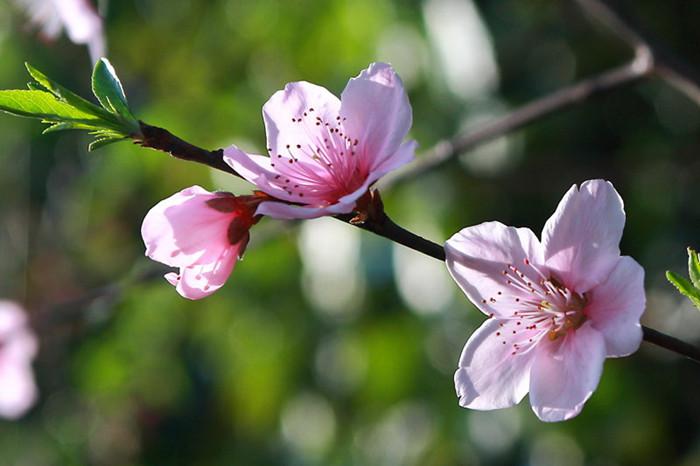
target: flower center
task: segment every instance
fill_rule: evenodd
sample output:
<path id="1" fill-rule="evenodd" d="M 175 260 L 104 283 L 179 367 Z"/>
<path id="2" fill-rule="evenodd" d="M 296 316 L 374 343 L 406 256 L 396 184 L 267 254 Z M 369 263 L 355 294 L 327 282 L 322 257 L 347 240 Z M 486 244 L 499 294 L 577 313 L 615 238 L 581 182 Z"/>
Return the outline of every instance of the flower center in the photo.
<path id="1" fill-rule="evenodd" d="M 499 315 L 501 329 L 495 334 L 505 346 L 510 339 L 513 355 L 524 353 L 533 348 L 536 343 L 546 336 L 552 342 L 581 327 L 587 319 L 585 312 L 588 298 L 570 290 L 548 270 L 534 265 L 528 259 L 524 259 L 525 268 L 521 270 L 512 264 L 502 271 L 504 289 L 496 291 L 496 296 L 481 300 L 483 304 L 489 303 L 493 305 L 505 301 L 508 308 L 514 309 L 510 315 Z"/>
<path id="2" fill-rule="evenodd" d="M 270 147 L 268 152 L 272 160 L 271 165 L 276 168 L 279 174 L 272 181 L 286 191 L 290 196 L 299 197 L 301 201 L 310 203 L 333 204 L 342 197 L 357 190 L 367 178 L 369 171 L 361 155 L 362 147 L 361 141 L 346 134 L 343 122 L 347 119 L 339 115 L 330 120 L 323 119 L 313 108 L 309 108 L 291 120 L 298 128 L 299 140 L 280 145 L 276 149 L 279 153 L 273 153 Z"/>
<path id="3" fill-rule="evenodd" d="M 584 312 L 587 302 L 586 295 L 582 296 L 570 290 L 548 271 L 542 270 L 533 264 L 526 258 L 523 262 L 528 269 L 525 274 L 512 264 L 503 273 L 507 285 L 518 290 L 519 297 L 514 298 L 519 308 L 513 313 L 513 318 L 526 320 L 532 324 L 525 328 L 545 331 L 548 338 L 553 341 L 573 330 L 578 328 L 587 320 Z M 533 272 L 537 279 L 532 280 Z"/>

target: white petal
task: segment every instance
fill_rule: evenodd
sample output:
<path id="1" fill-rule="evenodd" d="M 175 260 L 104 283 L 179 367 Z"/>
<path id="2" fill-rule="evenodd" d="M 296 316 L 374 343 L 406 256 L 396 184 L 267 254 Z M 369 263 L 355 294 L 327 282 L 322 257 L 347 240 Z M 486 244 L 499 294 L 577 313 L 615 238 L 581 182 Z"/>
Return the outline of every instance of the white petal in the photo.
<path id="1" fill-rule="evenodd" d="M 640 318 L 645 308 L 644 269 L 632 258 L 624 256 L 619 259 L 617 264 L 605 282 L 593 289 L 589 298 L 590 302 L 585 311 L 593 326 L 602 333 L 605 340 L 608 357 L 617 357 L 629 355 L 637 350 L 642 340 L 642 331 L 640 323 Z"/>
<path id="2" fill-rule="evenodd" d="M 530 401 L 533 410 L 541 421 L 555 422 L 569 419 L 579 414 L 586 402 L 598 385 L 605 357 L 605 343 L 602 335 L 587 322 L 582 326 L 566 335 L 562 340 L 550 341 L 543 339 L 536 350 L 530 380 Z"/>
<path id="3" fill-rule="evenodd" d="M 488 315 L 493 313 L 497 316 L 509 317 L 518 306 L 516 299 L 520 299 L 529 296 L 508 282 L 515 281 L 511 267 L 516 267 L 526 281 L 536 282 L 541 278 L 526 261 L 535 266 L 542 261 L 541 245 L 530 229 L 509 227 L 497 222 L 487 222 L 476 226 L 466 228 L 451 237 L 445 244 L 446 256 L 446 264 L 451 275 L 470 300 L 483 312 Z"/>
<path id="4" fill-rule="evenodd" d="M 591 180 L 583 183 L 579 189 L 575 185 L 565 194 L 555 212 L 545 224 L 542 235 L 546 264 L 568 288 L 579 293 L 583 293 L 605 280 L 620 256 L 619 245 L 625 222 L 624 203 L 610 182 L 602 180 Z"/>
<path id="5" fill-rule="evenodd" d="M 497 319 L 489 319 L 473 333 L 464 347 L 454 379 L 461 406 L 474 409 L 486 410 L 504 408 L 518 404 L 528 391 L 533 352 L 522 353 L 515 351 L 513 342 L 536 338 L 536 332 L 526 330 L 513 339 L 514 335 L 504 329 L 507 323 Z"/>

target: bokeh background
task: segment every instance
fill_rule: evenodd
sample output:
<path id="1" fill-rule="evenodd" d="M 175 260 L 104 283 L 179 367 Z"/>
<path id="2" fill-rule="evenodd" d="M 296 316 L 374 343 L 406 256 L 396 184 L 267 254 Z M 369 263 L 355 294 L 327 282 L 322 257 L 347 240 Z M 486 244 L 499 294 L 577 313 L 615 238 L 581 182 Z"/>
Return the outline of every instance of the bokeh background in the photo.
<path id="1" fill-rule="evenodd" d="M 561 424 L 539 423 L 527 404 L 493 413 L 459 409 L 451 379 L 464 341 L 483 319 L 453 284 L 441 263 L 327 218 L 288 226 L 266 219 L 253 230 L 253 244 L 224 289 L 202 302 L 185 301 L 160 277 L 165 270 L 145 259 L 139 231 L 143 216 L 154 203 L 190 185 L 244 192 L 249 188 L 236 179 L 124 142 L 87 154 L 87 135 L 76 133 L 41 135 L 41 124 L 2 115 L 0 125 L 0 297 L 24 302 L 41 327 L 41 353 L 35 365 L 42 395 L 39 404 L 19 422 L 0 421 L 0 465 L 386 465 L 517 464 L 538 466 L 700 464 L 700 367 L 645 343 L 635 356 L 606 362 L 601 384 L 579 417 Z M 115 0 L 103 3 L 110 53 L 137 116 L 206 148 L 235 143 L 252 150 L 266 147 L 260 109 L 268 97 L 288 81 L 309 80 L 340 94 L 347 80 L 376 59 L 393 63 L 405 81 L 415 113 L 412 135 L 423 149 L 541 95 L 628 60 L 631 51 L 587 20 L 571 2 L 438 0 Z M 493 219 L 539 230 L 571 184 L 598 177 L 611 179 L 625 200 L 628 219 L 622 249 L 647 268 L 648 309 L 643 321 L 653 327 L 700 344 L 700 316 L 665 283 L 664 270 L 685 271 L 685 246 L 700 246 L 700 109 L 665 83 L 652 79 L 601 96 L 470 151 L 445 166 L 399 184 L 384 194 L 388 212 L 397 222 L 440 243 L 462 227 Z M 89 95 L 90 64 L 86 50 L 63 39 L 51 44 L 39 40 L 20 11 L 4 0 L 0 12 L 0 88 L 22 88 L 26 81 L 25 60 L 79 93 Z M 626 2 L 635 18 L 694 66 L 699 67 L 700 3 L 682 0 Z"/>

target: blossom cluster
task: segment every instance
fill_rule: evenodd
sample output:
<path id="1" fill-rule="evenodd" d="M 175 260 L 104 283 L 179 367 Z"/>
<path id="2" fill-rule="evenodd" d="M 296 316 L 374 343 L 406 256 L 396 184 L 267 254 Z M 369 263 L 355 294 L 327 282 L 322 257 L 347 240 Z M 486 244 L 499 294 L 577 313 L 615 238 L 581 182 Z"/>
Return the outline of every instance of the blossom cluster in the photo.
<path id="1" fill-rule="evenodd" d="M 544 227 L 540 241 L 530 229 L 510 227 L 494 221 L 462 229 L 445 243 L 446 265 L 452 277 L 470 301 L 488 318 L 466 343 L 454 379 L 460 406 L 483 410 L 503 408 L 518 404 L 527 393 L 535 414 L 543 421 L 562 421 L 577 415 L 598 384 L 605 358 L 631 355 L 639 346 L 643 335 L 639 321 L 645 307 L 644 271 L 631 257 L 621 256 L 619 246 L 625 221 L 622 199 L 609 181 L 591 180 L 570 188 Z M 413 160 L 417 142 L 405 139 L 412 124 L 412 111 L 401 81 L 390 65 L 376 62 L 350 80 L 339 99 L 324 88 L 307 82 L 293 82 L 274 94 L 263 107 L 268 155 L 251 154 L 234 145 L 223 151 L 226 163 L 259 190 L 247 196 L 208 191 L 194 185 L 158 203 L 147 215 L 141 228 L 148 257 L 180 270 L 165 277 L 185 299 L 201 299 L 222 287 L 247 247 L 250 228 L 264 216 L 280 219 L 307 219 L 336 214 L 365 213 L 371 186 L 382 176 Z"/>

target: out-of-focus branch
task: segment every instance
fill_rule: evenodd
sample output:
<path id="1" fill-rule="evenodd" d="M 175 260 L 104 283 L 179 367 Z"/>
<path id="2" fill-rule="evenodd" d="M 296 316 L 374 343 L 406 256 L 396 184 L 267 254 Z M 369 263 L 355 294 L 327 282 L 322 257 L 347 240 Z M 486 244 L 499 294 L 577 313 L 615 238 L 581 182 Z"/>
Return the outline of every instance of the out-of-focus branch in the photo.
<path id="1" fill-rule="evenodd" d="M 600 0 L 575 0 L 580 7 L 592 20 L 606 28 L 610 32 L 626 43 L 634 50 L 636 55 L 647 54 L 651 63 L 651 70 L 653 74 L 684 94 L 700 106 L 700 73 L 672 52 L 660 42 L 647 33 L 630 18 L 614 7 L 612 2 Z"/>
<path id="2" fill-rule="evenodd" d="M 696 71 L 669 52 L 661 45 L 642 32 L 629 20 L 625 18 L 607 3 L 601 0 L 574 0 L 588 16 L 630 47 L 635 55 L 629 63 L 585 79 L 528 103 L 506 115 L 476 127 L 454 137 L 438 143 L 414 163 L 383 178 L 378 186 L 384 189 L 442 165 L 464 152 L 490 140 L 518 129 L 528 124 L 587 100 L 593 97 L 653 75 L 660 78 L 695 102 L 700 106 L 700 79 Z"/>
<path id="3" fill-rule="evenodd" d="M 546 96 L 533 101 L 502 117 L 493 120 L 448 140 L 441 141 L 413 163 L 384 177 L 377 185 L 382 189 L 386 189 L 401 181 L 410 179 L 447 162 L 464 152 L 490 140 L 518 129 L 534 121 L 582 102 L 594 96 L 636 81 L 648 75 L 651 70 L 646 55 L 640 55 L 628 64 L 607 71 L 558 90 Z"/>

